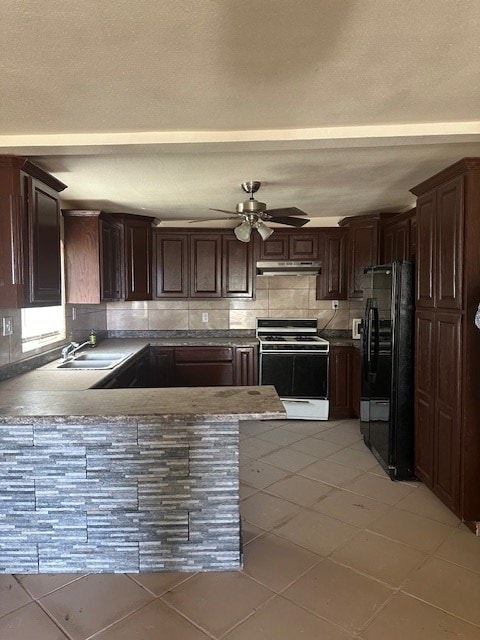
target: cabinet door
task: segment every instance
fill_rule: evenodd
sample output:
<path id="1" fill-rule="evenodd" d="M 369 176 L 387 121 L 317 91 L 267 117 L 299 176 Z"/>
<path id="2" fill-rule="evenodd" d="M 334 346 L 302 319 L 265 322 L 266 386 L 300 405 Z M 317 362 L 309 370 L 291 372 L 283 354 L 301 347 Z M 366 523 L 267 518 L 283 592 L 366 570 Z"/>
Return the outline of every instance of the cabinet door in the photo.
<path id="1" fill-rule="evenodd" d="M 353 417 L 351 401 L 352 396 L 351 387 L 351 347 L 341 347 L 332 347 L 330 351 L 329 362 L 329 419 L 339 419 Z"/>
<path id="2" fill-rule="evenodd" d="M 348 284 L 348 297 L 354 299 L 364 297 L 362 288 L 363 276 L 365 267 L 377 264 L 378 227 L 378 223 L 375 221 L 370 223 L 364 223 L 357 225 L 354 223 L 350 224 L 348 230 L 348 265 L 349 269 Z"/>
<path id="3" fill-rule="evenodd" d="M 99 268 L 99 262 L 101 255 L 99 248 L 99 224 L 98 215 L 77 215 L 78 211 L 64 210 L 64 245 L 66 288 L 66 302 L 73 304 L 100 304 L 100 284 L 101 278 Z"/>
<path id="4" fill-rule="evenodd" d="M 409 257 L 414 260 L 416 259 L 417 247 L 417 219 L 415 210 L 410 219 L 410 253 Z"/>
<path id="5" fill-rule="evenodd" d="M 317 278 L 317 299 L 346 299 L 347 295 L 346 278 L 346 229 L 342 228 L 332 228 L 334 229 L 321 230 L 319 236 L 319 242 L 322 252 L 323 257 L 322 272 Z"/>
<path id="6" fill-rule="evenodd" d="M 151 272 L 152 265 L 151 248 L 151 222 L 140 219 L 135 221 L 134 216 L 125 220 L 124 225 L 125 247 L 124 255 L 125 265 L 125 300 L 129 301 L 140 300 L 152 300 Z"/>
<path id="7" fill-rule="evenodd" d="M 177 347 L 175 350 L 175 386 L 221 386 L 225 385 L 230 386 L 234 384 L 233 348 L 229 347 Z"/>
<path id="8" fill-rule="evenodd" d="M 212 298 L 221 297 L 221 240 L 222 236 L 219 234 L 192 234 L 190 237 L 190 297 L 195 298 Z"/>
<path id="9" fill-rule="evenodd" d="M 359 418 L 360 416 L 360 406 L 361 384 L 361 362 L 360 349 L 352 346 L 351 355 L 351 406 L 354 417 Z"/>
<path id="10" fill-rule="evenodd" d="M 60 215 L 58 194 L 35 179 L 30 177 L 25 177 L 28 239 L 28 253 L 27 260 L 29 283 L 29 297 L 28 302 L 30 306 L 61 305 L 60 231 Z"/>
<path id="11" fill-rule="evenodd" d="M 435 231 L 436 192 L 432 190 L 418 198 L 417 205 L 417 254 L 416 258 L 417 280 L 416 292 L 417 298 L 417 306 L 432 308 L 435 306 L 434 288 L 434 274 L 436 266 L 434 259 Z"/>
<path id="12" fill-rule="evenodd" d="M 122 296 L 122 289 L 121 248 L 121 230 L 119 226 L 110 223 L 104 220 L 100 220 L 101 230 L 100 271 L 100 297 L 102 301 L 107 301 L 120 300 Z"/>
<path id="13" fill-rule="evenodd" d="M 289 235 L 289 259 L 294 260 L 317 260 L 319 256 L 319 251 L 318 234 L 314 233 L 305 234 L 291 233 Z"/>
<path id="14" fill-rule="evenodd" d="M 289 258 L 289 234 L 280 232 L 279 233 L 276 229 L 272 236 L 267 240 L 260 243 L 260 260 L 285 260 Z"/>
<path id="15" fill-rule="evenodd" d="M 258 368 L 257 347 L 236 347 L 235 352 L 235 377 L 234 381 L 235 385 L 245 386 L 258 384 Z"/>
<path id="16" fill-rule="evenodd" d="M 253 297 L 253 242 L 245 243 L 238 241 L 235 236 L 224 235 L 222 239 L 222 297 L 247 298 Z"/>
<path id="17" fill-rule="evenodd" d="M 462 309 L 463 242 L 463 210 L 464 204 L 463 183 L 464 177 L 460 176 L 439 187 L 437 193 L 436 240 L 437 261 L 436 266 L 436 308 L 451 309 Z"/>
<path id="18" fill-rule="evenodd" d="M 382 231 L 381 254 L 381 263 L 387 264 L 397 260 L 406 260 L 410 258 L 410 221 L 408 218 L 394 223 L 386 224 Z"/>
<path id="19" fill-rule="evenodd" d="M 395 228 L 394 247 L 394 260 L 406 260 L 410 258 L 410 220 L 406 219 L 398 223 Z"/>
<path id="20" fill-rule="evenodd" d="M 174 347 L 151 347 L 150 352 L 150 382 L 147 386 L 160 387 L 170 387 L 175 386 L 174 373 Z"/>
<path id="21" fill-rule="evenodd" d="M 155 298 L 184 298 L 188 297 L 188 234 L 164 234 L 160 232 L 154 232 L 155 266 Z"/>
<path id="22" fill-rule="evenodd" d="M 458 514 L 460 509 L 459 499 L 460 491 L 460 460 L 461 426 L 460 403 L 461 373 L 461 330 L 462 316 L 457 313 L 437 313 L 435 331 L 436 376 L 435 395 L 435 428 L 434 451 L 434 491 L 447 506 Z"/>
<path id="23" fill-rule="evenodd" d="M 434 361 L 435 355 L 435 324 L 433 311 L 417 311 L 416 316 L 415 347 L 415 473 L 428 487 L 433 488 L 434 480 L 434 440 L 435 418 L 435 367 Z"/>

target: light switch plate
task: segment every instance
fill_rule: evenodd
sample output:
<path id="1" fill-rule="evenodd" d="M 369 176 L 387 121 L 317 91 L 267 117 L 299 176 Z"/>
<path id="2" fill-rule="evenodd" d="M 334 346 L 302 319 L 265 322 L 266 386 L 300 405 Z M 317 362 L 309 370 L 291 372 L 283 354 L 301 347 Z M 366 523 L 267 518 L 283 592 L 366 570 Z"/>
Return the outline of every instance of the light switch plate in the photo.
<path id="1" fill-rule="evenodd" d="M 5 336 L 13 335 L 13 318 L 8 316 L 9 317 L 3 317 L 2 320 L 2 335 Z"/>

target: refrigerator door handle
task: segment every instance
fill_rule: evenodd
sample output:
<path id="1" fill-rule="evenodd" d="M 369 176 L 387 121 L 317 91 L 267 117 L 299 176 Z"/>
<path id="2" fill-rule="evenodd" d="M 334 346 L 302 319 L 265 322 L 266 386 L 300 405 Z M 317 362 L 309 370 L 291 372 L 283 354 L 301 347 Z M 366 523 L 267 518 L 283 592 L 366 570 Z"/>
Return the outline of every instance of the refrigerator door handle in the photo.
<path id="1" fill-rule="evenodd" d="M 369 297 L 366 302 L 365 311 L 364 324 L 362 332 L 363 362 L 363 369 L 365 377 L 368 381 L 369 378 L 370 368 L 371 333 L 371 319 L 370 315 L 371 307 L 371 300 Z"/>
<path id="2" fill-rule="evenodd" d="M 372 307 L 373 315 L 373 323 L 374 331 L 372 332 L 373 338 L 373 353 L 372 366 L 371 368 L 372 374 L 376 374 L 377 372 L 379 353 L 379 315 L 377 307 Z"/>

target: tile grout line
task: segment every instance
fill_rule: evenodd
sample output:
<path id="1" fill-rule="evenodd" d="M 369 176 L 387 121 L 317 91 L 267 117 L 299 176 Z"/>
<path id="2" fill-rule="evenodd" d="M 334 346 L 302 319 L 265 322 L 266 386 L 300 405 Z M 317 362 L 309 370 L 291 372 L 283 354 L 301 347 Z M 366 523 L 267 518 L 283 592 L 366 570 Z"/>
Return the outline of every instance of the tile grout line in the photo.
<path id="1" fill-rule="evenodd" d="M 431 602 L 425 600 L 415 595 L 400 589 L 398 592 L 408 597 L 410 597 L 431 607 L 463 622 L 469 625 L 476 627 L 480 630 L 480 624 L 467 619 L 462 617 Z"/>
<path id="2" fill-rule="evenodd" d="M 165 600 L 164 596 L 160 596 L 159 600 L 183 619 L 199 630 L 205 634 L 213 640 L 218 640 L 219 636 L 213 634 L 205 628 L 203 627 L 197 622 L 190 618 L 187 614 L 183 612 L 179 609 L 173 604 Z"/>
<path id="3" fill-rule="evenodd" d="M 110 624 L 100 629 L 93 634 L 81 639 L 82 640 L 92 640 L 109 629 L 110 629 L 120 622 L 123 622 L 140 611 L 154 602 L 160 598 L 154 597 L 151 601 L 143 604 L 134 610 L 125 615 L 120 617 Z M 118 574 L 121 575 L 127 575 L 125 574 Z"/>

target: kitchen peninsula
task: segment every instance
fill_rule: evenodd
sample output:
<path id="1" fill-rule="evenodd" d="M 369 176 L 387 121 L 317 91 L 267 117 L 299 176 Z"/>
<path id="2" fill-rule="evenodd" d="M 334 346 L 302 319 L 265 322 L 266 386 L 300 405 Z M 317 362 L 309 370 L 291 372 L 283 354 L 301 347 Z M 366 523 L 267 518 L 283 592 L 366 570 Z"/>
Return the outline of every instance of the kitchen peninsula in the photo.
<path id="1" fill-rule="evenodd" d="M 231 570 L 241 567 L 238 461 L 238 428 L 240 420 L 285 418 L 284 409 L 273 387 L 229 387 L 105 389 L 94 388 L 106 371 L 59 371 L 49 365 L 0 384 L 0 473 L 3 489 L 0 498 L 0 573 L 124 572 Z"/>

